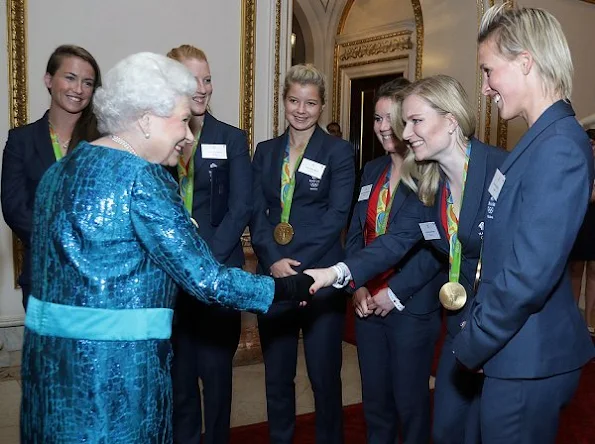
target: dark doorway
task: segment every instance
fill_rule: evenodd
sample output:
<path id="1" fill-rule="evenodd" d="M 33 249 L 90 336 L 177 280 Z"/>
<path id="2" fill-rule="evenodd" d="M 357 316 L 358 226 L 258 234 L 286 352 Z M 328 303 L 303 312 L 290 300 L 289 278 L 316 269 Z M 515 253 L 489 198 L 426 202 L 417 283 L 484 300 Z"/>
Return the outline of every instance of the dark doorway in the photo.
<path id="1" fill-rule="evenodd" d="M 349 139 L 355 148 L 357 181 L 358 186 L 356 190 L 359 190 L 359 180 L 365 163 L 369 161 L 385 154 L 382 145 L 378 140 L 373 130 L 374 118 L 374 98 L 377 90 L 382 84 L 403 76 L 401 72 L 396 74 L 382 75 L 351 80 L 350 134 Z"/>

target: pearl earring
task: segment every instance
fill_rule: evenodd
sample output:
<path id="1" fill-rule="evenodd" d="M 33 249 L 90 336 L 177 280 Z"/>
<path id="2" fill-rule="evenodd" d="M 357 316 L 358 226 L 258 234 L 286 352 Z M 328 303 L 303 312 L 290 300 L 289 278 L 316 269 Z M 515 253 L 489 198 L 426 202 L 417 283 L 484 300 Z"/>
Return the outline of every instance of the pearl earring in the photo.
<path id="1" fill-rule="evenodd" d="M 148 139 L 150 138 L 150 134 L 148 132 L 144 134 L 145 138 Z"/>

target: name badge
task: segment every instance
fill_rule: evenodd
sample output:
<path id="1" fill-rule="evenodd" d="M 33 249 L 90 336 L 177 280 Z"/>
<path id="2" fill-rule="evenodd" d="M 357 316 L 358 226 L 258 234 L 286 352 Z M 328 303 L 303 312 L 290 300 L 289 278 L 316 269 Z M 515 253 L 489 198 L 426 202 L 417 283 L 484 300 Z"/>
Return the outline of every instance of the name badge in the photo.
<path id="1" fill-rule="evenodd" d="M 298 172 L 320 179 L 325 171 L 326 165 L 324 165 L 306 158 L 303 158 L 299 168 Z"/>
<path id="2" fill-rule="evenodd" d="M 441 237 L 435 222 L 427 222 L 423 223 L 418 223 L 424 238 L 426 241 L 433 240 L 437 240 L 441 239 Z"/>
<path id="3" fill-rule="evenodd" d="M 227 153 L 225 144 L 202 144 L 201 147 L 202 159 L 227 159 Z"/>
<path id="4" fill-rule="evenodd" d="M 372 190 L 373 186 L 372 184 L 364 186 L 360 189 L 359 197 L 358 198 L 358 202 L 368 200 Z"/>
<path id="5" fill-rule="evenodd" d="M 505 175 L 501 173 L 500 169 L 497 169 L 492 180 L 488 190 L 491 196 L 497 201 L 502 188 L 504 184 L 506 179 Z"/>

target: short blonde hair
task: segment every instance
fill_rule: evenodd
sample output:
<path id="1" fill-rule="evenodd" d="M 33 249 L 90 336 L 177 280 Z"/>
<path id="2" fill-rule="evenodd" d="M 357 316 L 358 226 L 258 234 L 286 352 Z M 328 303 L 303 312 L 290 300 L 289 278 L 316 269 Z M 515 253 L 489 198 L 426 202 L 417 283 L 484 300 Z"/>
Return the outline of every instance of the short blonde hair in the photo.
<path id="1" fill-rule="evenodd" d="M 541 77 L 546 94 L 553 94 L 569 101 L 572 90 L 573 65 L 567 41 L 559 22 L 551 13 L 542 9 L 534 8 L 523 8 L 511 7 L 510 1 L 501 5 L 495 6 L 488 9 L 482 19 L 478 37 L 478 43 L 484 43 L 490 38 L 504 57 L 511 60 L 524 51 L 528 51 L 532 56 L 535 64 Z"/>
<path id="2" fill-rule="evenodd" d="M 403 120 L 402 115 L 402 103 L 408 96 L 415 95 L 426 101 L 440 116 L 450 114 L 457 121 L 457 135 L 461 144 L 467 144 L 469 139 L 474 135 L 476 127 L 476 120 L 474 112 L 467 95 L 461 84 L 455 78 L 445 75 L 435 75 L 414 82 L 399 92 L 391 114 L 392 127 L 396 134 L 402 133 Z M 434 204 L 435 196 L 439 188 L 440 172 L 438 163 L 434 161 L 416 162 L 412 149 L 409 151 L 403 163 L 401 178 L 405 184 L 417 193 L 420 199 L 425 205 L 430 206 Z"/>
<path id="3" fill-rule="evenodd" d="M 180 46 L 172 49 L 165 55 L 168 57 L 175 60 L 181 62 L 185 59 L 195 59 L 209 63 L 208 62 L 206 55 L 203 50 L 191 45 L 184 44 Z"/>
<path id="4" fill-rule="evenodd" d="M 301 85 L 313 85 L 317 87 L 323 106 L 325 103 L 325 92 L 326 90 L 325 85 L 326 83 L 324 74 L 312 64 L 300 64 L 293 66 L 288 70 L 284 80 L 283 99 L 285 100 L 288 92 L 292 84 L 297 83 Z"/>

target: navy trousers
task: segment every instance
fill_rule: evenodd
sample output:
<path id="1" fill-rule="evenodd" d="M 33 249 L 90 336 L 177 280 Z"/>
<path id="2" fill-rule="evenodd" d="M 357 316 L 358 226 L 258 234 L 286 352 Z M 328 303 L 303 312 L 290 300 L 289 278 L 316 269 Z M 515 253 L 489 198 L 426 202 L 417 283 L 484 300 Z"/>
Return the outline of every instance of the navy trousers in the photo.
<path id="1" fill-rule="evenodd" d="M 430 432 L 431 426 L 429 381 L 435 345 L 440 331 L 441 319 L 441 309 L 425 315 L 409 314 L 406 309 L 402 312 L 393 309 L 385 318 L 373 315 L 366 318 L 356 318 L 356 333 L 359 363 L 362 385 L 363 406 L 367 429 L 367 444 L 393 444 L 399 441 L 399 433 L 403 444 L 428 444 L 430 440 Z"/>
<path id="2" fill-rule="evenodd" d="M 341 370 L 342 360 L 342 340 L 344 327 L 346 299 L 344 293 L 336 291 L 333 295 L 316 298 L 304 308 L 299 308 L 292 304 L 284 303 L 274 304 L 266 315 L 259 316 L 259 331 L 265 366 L 266 392 L 270 442 L 274 444 L 292 444 L 295 428 L 296 402 L 294 381 L 296 373 L 298 337 L 302 329 L 307 371 L 314 395 L 316 420 L 316 444 L 343 444 L 343 434 Z"/>
<path id="3" fill-rule="evenodd" d="M 482 374 L 470 372 L 460 367 L 452 352 L 452 345 L 453 337 L 447 333 L 442 349 L 436 377 L 436 383 L 434 397 L 434 417 L 432 433 L 434 444 L 481 444 L 480 421 L 480 399 L 484 378 Z"/>
<path id="4" fill-rule="evenodd" d="M 481 401 L 481 428 L 483 444 L 555 444 L 561 409 L 570 401 L 578 386 L 580 377 L 580 369 L 570 372 L 546 378 L 536 379 L 499 379 L 487 377 L 485 379 Z"/>
<path id="5" fill-rule="evenodd" d="M 173 419 L 174 443 L 179 444 L 199 444 L 201 440 L 202 419 L 201 396 L 198 384 L 198 378 L 202 379 L 205 424 L 204 444 L 228 444 L 230 437 L 230 421 L 232 394 L 232 361 L 238 345 L 241 331 L 241 313 L 217 306 L 210 306 L 194 301 L 186 300 L 176 307 L 176 318 L 172 338 L 174 357 L 172 365 L 173 400 L 174 400 Z"/>

